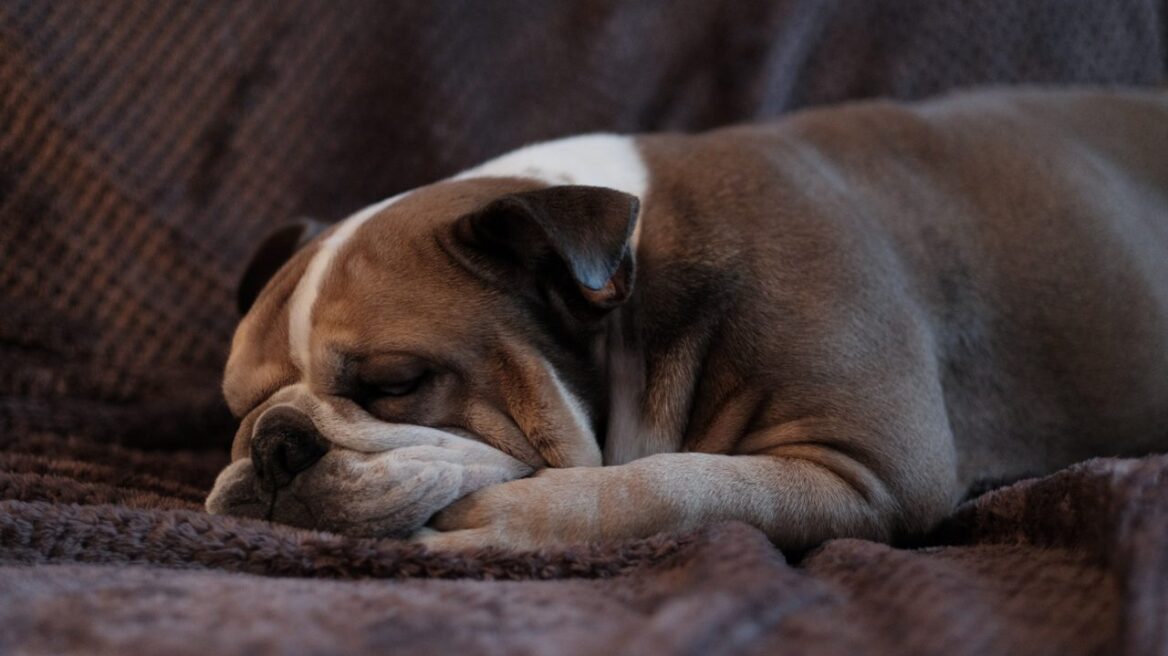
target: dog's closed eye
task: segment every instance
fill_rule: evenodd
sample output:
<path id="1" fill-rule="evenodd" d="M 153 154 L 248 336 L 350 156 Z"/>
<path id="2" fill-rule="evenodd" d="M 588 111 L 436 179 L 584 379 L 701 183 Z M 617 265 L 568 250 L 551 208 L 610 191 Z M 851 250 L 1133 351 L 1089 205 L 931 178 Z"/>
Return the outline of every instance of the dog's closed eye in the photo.
<path id="1" fill-rule="evenodd" d="M 442 388 L 443 369 L 428 359 L 406 353 L 396 352 L 380 354 L 356 360 L 350 372 L 345 394 L 374 416 L 385 421 L 405 421 L 417 423 L 428 417 L 428 409 L 442 405 L 434 403 L 430 392 Z"/>
<path id="2" fill-rule="evenodd" d="M 354 360 L 349 381 L 356 396 L 371 400 L 388 397 L 393 398 L 407 396 L 418 391 L 434 372 L 434 366 L 424 358 L 405 353 L 386 353 Z"/>
<path id="3" fill-rule="evenodd" d="M 363 394 L 366 398 L 399 397 L 407 396 L 417 391 L 425 381 L 429 372 L 424 372 L 409 378 L 384 382 L 368 383 L 364 384 Z"/>

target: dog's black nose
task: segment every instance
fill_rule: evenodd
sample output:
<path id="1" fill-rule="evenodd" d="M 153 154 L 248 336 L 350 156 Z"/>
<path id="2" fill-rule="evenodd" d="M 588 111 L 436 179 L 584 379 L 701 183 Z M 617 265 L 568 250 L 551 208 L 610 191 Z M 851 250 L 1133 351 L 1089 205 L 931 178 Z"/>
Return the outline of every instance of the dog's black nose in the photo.
<path id="1" fill-rule="evenodd" d="M 251 442 L 252 465 L 262 486 L 268 489 L 276 489 L 288 485 L 296 475 L 307 469 L 321 458 L 328 451 L 328 444 L 308 416 L 289 406 L 277 406 L 265 412 L 257 422 Z"/>

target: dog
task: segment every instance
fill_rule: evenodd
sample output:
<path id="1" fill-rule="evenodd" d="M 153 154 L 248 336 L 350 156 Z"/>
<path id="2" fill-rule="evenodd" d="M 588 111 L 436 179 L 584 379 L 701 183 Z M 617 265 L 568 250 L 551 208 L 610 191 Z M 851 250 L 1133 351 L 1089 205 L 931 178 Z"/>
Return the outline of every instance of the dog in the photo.
<path id="1" fill-rule="evenodd" d="M 278 232 L 260 248 L 239 295 L 246 313 L 233 339 L 224 381 L 225 400 L 241 421 L 228 465 L 207 500 L 207 510 L 356 535 L 408 538 L 441 550 L 492 546 L 513 549 L 640 537 L 733 519 L 753 524 L 782 549 L 801 550 L 840 536 L 897 542 L 929 531 L 977 486 L 1042 474 L 1094 456 L 1134 456 L 1168 448 L 1168 91 L 993 89 L 911 104 L 871 101 L 795 113 L 768 124 L 731 127 L 700 134 L 588 135 L 528 146 L 458 175 L 370 206 L 318 235 L 306 224 Z"/>

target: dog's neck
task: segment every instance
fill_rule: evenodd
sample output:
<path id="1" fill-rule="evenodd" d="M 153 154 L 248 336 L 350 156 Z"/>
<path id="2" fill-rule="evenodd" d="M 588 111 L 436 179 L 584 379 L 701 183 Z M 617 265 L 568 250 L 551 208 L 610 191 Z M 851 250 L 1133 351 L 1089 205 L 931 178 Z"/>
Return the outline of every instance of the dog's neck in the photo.
<path id="1" fill-rule="evenodd" d="M 602 365 L 606 374 L 608 397 L 607 427 L 603 451 L 603 461 L 605 465 L 622 464 L 646 455 L 647 443 L 641 439 L 644 432 L 643 414 L 646 385 L 646 364 L 635 308 L 616 309 L 608 319 L 607 330 L 603 338 Z"/>
<path id="2" fill-rule="evenodd" d="M 632 302 L 612 312 L 607 319 L 607 330 L 602 330 L 594 363 L 607 385 L 607 428 L 604 443 L 604 464 L 620 464 L 654 453 L 677 450 L 681 440 L 679 421 L 662 421 L 647 415 L 647 402 L 651 401 L 650 387 L 646 378 L 647 362 L 636 303 Z M 638 197 L 643 204 L 631 238 L 630 247 L 636 255 L 642 237 L 649 180 L 648 168 L 633 137 L 608 134 L 592 134 L 537 144 L 511 152 L 458 175 L 456 179 L 490 176 L 535 178 L 550 184 L 578 184 L 612 188 Z"/>
<path id="3" fill-rule="evenodd" d="M 698 375 L 708 355 L 710 335 L 714 334 L 719 317 L 697 311 L 697 320 L 687 312 L 679 315 L 671 305 L 656 297 L 664 291 L 657 285 L 636 283 L 632 297 L 609 315 L 596 355 L 595 363 L 607 387 L 607 415 L 602 461 L 606 465 L 620 465 L 652 454 L 679 452 L 688 438 Z M 645 242 L 653 231 L 647 226 L 638 250 L 645 253 L 651 246 Z M 703 304 L 703 299 L 686 297 L 683 307 L 691 308 Z M 648 283 L 649 271 L 638 272 L 642 283 Z M 685 272 L 658 272 L 653 273 L 672 273 L 684 278 Z"/>

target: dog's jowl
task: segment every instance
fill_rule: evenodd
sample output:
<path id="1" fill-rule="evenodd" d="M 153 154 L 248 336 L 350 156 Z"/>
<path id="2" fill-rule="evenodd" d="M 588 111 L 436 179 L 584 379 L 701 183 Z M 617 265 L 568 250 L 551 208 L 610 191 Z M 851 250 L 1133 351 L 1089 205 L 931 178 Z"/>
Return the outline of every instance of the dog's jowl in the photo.
<path id="1" fill-rule="evenodd" d="M 248 307 L 232 345 L 223 391 L 241 422 L 232 458 L 208 500 L 207 509 L 362 536 L 408 537 L 438 547 L 521 547 L 635 537 L 733 519 L 759 527 L 780 547 L 800 550 L 836 536 L 896 540 L 927 531 L 979 483 L 1045 473 L 1083 459 L 1168 449 L 1168 92 L 1083 91 L 974 92 L 916 105 L 871 102 L 794 114 L 770 124 L 729 128 L 698 135 L 583 136 L 526 147 L 457 176 L 376 204 L 308 239 L 307 225 L 282 231 L 261 247 L 240 298 Z"/>

